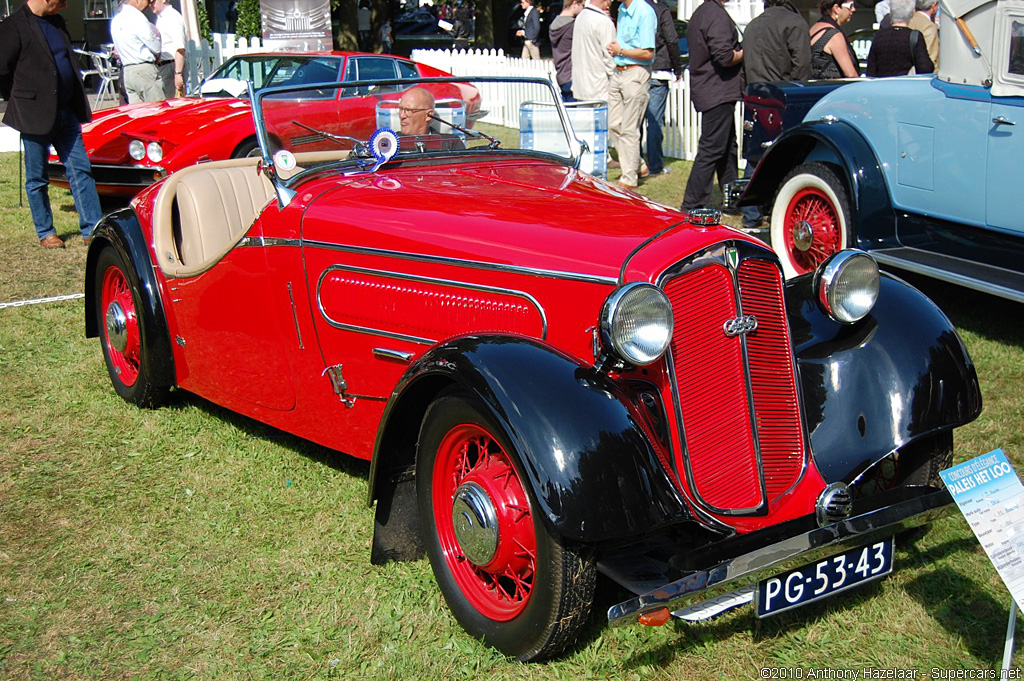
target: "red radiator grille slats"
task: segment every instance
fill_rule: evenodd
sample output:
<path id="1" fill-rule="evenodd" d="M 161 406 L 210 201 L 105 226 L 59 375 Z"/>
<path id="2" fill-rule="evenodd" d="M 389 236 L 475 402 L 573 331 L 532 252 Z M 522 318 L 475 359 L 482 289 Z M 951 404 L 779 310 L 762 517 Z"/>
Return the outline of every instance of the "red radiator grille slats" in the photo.
<path id="1" fill-rule="evenodd" d="M 792 367 L 793 361 L 779 271 L 770 261 L 751 259 L 740 262 L 737 276 L 741 293 L 743 315 L 757 317 L 757 329 L 745 335 L 747 350 L 745 357 L 740 336 L 726 336 L 722 324 L 740 315 L 732 272 L 723 264 L 708 265 L 679 275 L 666 284 L 665 291 L 672 303 L 676 329 L 671 347 L 674 373 L 679 396 L 686 460 L 679 463 L 688 467 L 695 494 L 712 509 L 731 511 L 753 510 L 787 491 L 799 479 L 804 463 L 802 428 Z M 761 459 L 759 470 L 757 455 L 759 446 Z M 756 417 L 751 418 L 750 400 Z M 761 475 L 766 489 L 761 489 Z"/>
<path id="2" fill-rule="evenodd" d="M 724 266 L 709 266 L 673 280 L 665 289 L 672 303 L 676 329 L 671 346 L 690 467 L 695 491 L 710 506 L 723 509 L 752 508 L 760 505 L 762 496 L 750 423 L 742 353 L 738 339 L 726 336 L 721 326 L 724 322 L 737 316 L 730 273 Z"/>
<path id="3" fill-rule="evenodd" d="M 759 443 L 766 490 L 770 499 L 783 493 L 796 482 L 803 468 L 803 443 L 799 404 L 792 372 L 793 361 L 778 270 L 770 263 L 760 260 L 745 260 L 738 270 L 744 314 L 753 315 L 758 319 L 758 331 L 747 335 L 748 358 Z"/>

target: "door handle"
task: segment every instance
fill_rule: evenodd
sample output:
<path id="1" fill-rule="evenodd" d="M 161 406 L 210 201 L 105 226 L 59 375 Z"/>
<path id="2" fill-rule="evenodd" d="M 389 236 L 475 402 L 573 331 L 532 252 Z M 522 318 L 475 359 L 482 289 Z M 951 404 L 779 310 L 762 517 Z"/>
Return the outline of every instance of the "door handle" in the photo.
<path id="1" fill-rule="evenodd" d="M 1005 125 L 1014 126 L 1015 122 L 1010 120 L 1003 116 L 999 116 L 991 120 L 996 125 Z"/>

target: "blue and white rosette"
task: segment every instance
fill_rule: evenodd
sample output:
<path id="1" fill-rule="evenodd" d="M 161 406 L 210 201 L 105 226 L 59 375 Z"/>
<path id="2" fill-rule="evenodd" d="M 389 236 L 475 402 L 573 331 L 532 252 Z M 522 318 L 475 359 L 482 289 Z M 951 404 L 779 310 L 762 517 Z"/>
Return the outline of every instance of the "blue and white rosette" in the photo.
<path id="1" fill-rule="evenodd" d="M 370 138 L 369 143 L 370 150 L 378 164 L 384 163 L 390 160 L 398 153 L 400 146 L 399 140 L 397 134 L 389 128 L 380 128 L 374 132 Z"/>

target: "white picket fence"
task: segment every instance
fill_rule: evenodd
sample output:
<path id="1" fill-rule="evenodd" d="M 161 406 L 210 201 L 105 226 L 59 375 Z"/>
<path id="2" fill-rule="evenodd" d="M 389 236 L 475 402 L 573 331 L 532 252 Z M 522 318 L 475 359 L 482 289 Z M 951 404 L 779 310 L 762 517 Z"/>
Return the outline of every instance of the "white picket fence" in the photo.
<path id="1" fill-rule="evenodd" d="M 507 56 L 500 50 L 416 50 L 412 54 L 413 59 L 461 77 L 484 76 L 528 76 L 545 78 L 554 83 L 555 71 L 553 61 L 548 59 L 530 60 Z M 667 156 L 689 160 L 695 158 L 700 131 L 700 116 L 691 105 L 690 72 L 686 70 L 681 80 L 671 83 L 663 128 L 663 152 Z M 531 98 L 524 93 L 511 93 L 509 100 L 499 101 L 487 98 L 488 92 L 482 92 L 489 114 L 484 121 L 518 128 L 518 113 L 521 102 Z M 742 107 L 737 107 L 736 121 L 737 137 L 741 137 Z"/>
<path id="2" fill-rule="evenodd" d="M 412 59 L 461 77 L 489 76 L 537 77 L 555 82 L 555 68 L 551 59 L 529 60 L 508 56 L 501 49 L 475 50 L 413 50 Z M 692 107 L 688 69 L 681 80 L 671 83 L 663 130 L 664 136 L 663 149 L 665 156 L 690 160 L 695 157 L 700 130 L 700 116 Z M 229 34 L 213 34 L 213 41 L 189 42 L 186 52 L 189 91 L 194 91 L 201 80 L 233 55 L 262 51 L 258 37 L 248 41 Z M 483 121 L 514 128 L 519 127 L 519 109 L 522 102 L 537 98 L 539 93 L 527 86 L 515 92 L 505 88 L 488 88 L 482 83 L 482 97 L 488 114 Z M 737 138 L 741 138 L 742 107 L 737 107 L 736 122 Z"/>
<path id="3" fill-rule="evenodd" d="M 245 54 L 262 51 L 262 43 L 260 38 L 247 39 L 243 37 L 238 37 L 233 34 L 225 34 L 213 33 L 210 42 L 203 39 L 199 42 L 189 40 L 186 49 L 186 71 L 187 77 L 186 90 L 192 92 L 196 90 L 200 82 L 228 59 L 237 54 Z"/>

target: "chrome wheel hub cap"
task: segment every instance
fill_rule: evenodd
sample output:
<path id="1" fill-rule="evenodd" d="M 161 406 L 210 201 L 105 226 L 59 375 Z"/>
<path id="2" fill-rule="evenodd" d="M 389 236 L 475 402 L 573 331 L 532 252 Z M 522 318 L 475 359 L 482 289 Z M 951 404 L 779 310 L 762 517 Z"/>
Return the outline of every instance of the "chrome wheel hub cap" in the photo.
<path id="1" fill-rule="evenodd" d="M 811 247 L 813 242 L 813 228 L 807 221 L 802 220 L 793 225 L 793 242 L 795 246 L 799 251 L 804 252 L 808 251 Z"/>
<path id="2" fill-rule="evenodd" d="M 484 489 L 474 482 L 466 482 L 456 490 L 452 511 L 454 531 L 458 542 L 468 560 L 477 565 L 485 565 L 493 559 L 499 543 L 499 533 L 497 513 L 492 500 Z"/>
<path id="3" fill-rule="evenodd" d="M 127 346 L 127 318 L 123 309 L 118 302 L 114 301 L 108 305 L 105 316 L 105 322 L 107 337 L 112 347 L 119 352 L 123 352 Z"/>

